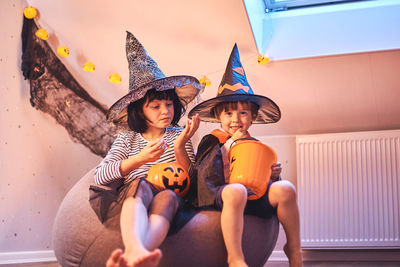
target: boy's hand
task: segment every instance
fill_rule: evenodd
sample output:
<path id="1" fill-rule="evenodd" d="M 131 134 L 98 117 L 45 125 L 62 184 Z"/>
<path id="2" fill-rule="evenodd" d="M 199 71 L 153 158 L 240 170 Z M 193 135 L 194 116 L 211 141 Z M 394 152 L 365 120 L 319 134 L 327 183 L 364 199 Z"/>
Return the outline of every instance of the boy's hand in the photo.
<path id="1" fill-rule="evenodd" d="M 282 170 L 281 163 L 278 161 L 272 165 L 271 168 L 272 172 L 271 173 L 271 180 L 275 181 L 278 180 Z"/>
<path id="2" fill-rule="evenodd" d="M 236 130 L 234 134 L 232 135 L 231 139 L 235 141 L 242 138 L 246 138 L 250 137 L 247 132 L 247 131 L 241 129 L 237 129 L 239 130 Z"/>

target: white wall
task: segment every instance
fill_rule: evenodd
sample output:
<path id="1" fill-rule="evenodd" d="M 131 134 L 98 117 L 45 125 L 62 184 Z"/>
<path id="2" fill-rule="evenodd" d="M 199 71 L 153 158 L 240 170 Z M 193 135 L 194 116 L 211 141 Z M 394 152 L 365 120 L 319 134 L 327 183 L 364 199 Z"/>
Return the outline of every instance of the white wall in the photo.
<path id="1" fill-rule="evenodd" d="M 21 262 L 27 258 L 44 258 L 52 256 L 51 231 L 53 222 L 58 206 L 68 190 L 80 177 L 97 164 L 100 158 L 92 153 L 84 146 L 73 142 L 64 128 L 57 124 L 53 118 L 46 114 L 33 108 L 29 102 L 29 83 L 23 79 L 20 69 L 21 48 L 22 12 L 25 5 L 22 0 L 0 1 L 0 19 L 4 28 L 0 31 L 0 81 L 0 122 L 0 258 L 0 263 L 10 263 L 16 260 Z M 29 255 L 26 251 L 36 251 L 33 255 Z M 6 252 L 20 252 L 11 255 Z"/>
<path id="2" fill-rule="evenodd" d="M 97 100 L 108 105 L 125 93 L 127 77 L 123 75 L 123 83 L 115 86 L 108 83 L 106 73 L 117 67 L 122 75 L 127 73 L 124 51 L 124 31 L 128 29 L 137 32 L 151 55 L 159 64 L 166 74 L 187 73 L 199 78 L 206 72 L 214 84 L 203 93 L 204 99 L 214 96 L 234 41 L 238 41 L 245 70 L 255 91 L 267 95 L 279 103 L 284 116 L 278 124 L 264 126 L 256 125 L 252 126 L 253 135 L 275 148 L 283 165 L 283 176 L 296 184 L 295 144 L 294 133 L 321 133 L 330 131 L 367 130 L 376 130 L 399 127 L 398 111 L 400 50 L 277 62 L 262 66 L 253 61 L 255 46 L 250 33 L 243 36 L 242 31 L 249 30 L 241 1 L 232 1 L 231 9 L 221 20 L 234 18 L 238 32 L 224 32 L 224 39 L 220 34 L 225 26 L 215 23 L 198 25 L 206 20 L 203 14 L 190 24 L 184 24 L 177 18 L 175 27 L 168 28 L 184 31 L 182 35 L 164 35 L 143 27 L 153 22 L 134 21 L 136 26 L 127 25 L 127 16 L 117 21 L 102 20 L 93 22 L 83 15 L 74 13 L 81 5 L 87 9 L 90 4 L 79 1 L 70 1 L 71 5 L 57 6 L 55 1 L 32 1 L 43 5 L 42 16 L 61 40 L 69 41 L 71 52 L 78 51 L 80 57 L 102 55 L 105 59 L 98 63 L 98 71 L 91 76 L 82 73 L 76 54 L 64 60 L 77 79 Z M 0 263 L 31 257 L 26 251 L 36 251 L 37 257 L 52 257 L 51 228 L 58 206 L 66 193 L 80 177 L 99 162 L 100 158 L 81 145 L 74 143 L 65 130 L 50 116 L 33 108 L 29 102 L 29 86 L 20 73 L 22 12 L 26 5 L 24 0 L 0 1 L 0 19 L 2 23 L 0 50 L 0 170 Z M 89 40 L 67 35 L 78 27 L 88 35 L 96 29 L 98 33 L 92 38 L 101 38 L 88 48 L 82 45 Z M 203 123 L 193 140 L 196 146 L 202 136 L 219 125 Z M 222 5 L 208 11 L 223 14 L 217 10 L 226 8 L 221 1 L 204 1 L 208 4 Z M 107 16 L 112 10 L 96 7 L 96 11 L 100 18 Z M 120 39 L 110 39 L 105 52 L 103 38 L 109 33 Z M 352 112 L 340 113 L 345 107 Z M 186 13 L 184 19 L 189 21 L 191 16 Z M 75 20 L 65 20 L 64 15 Z M 216 27 L 219 32 L 209 32 Z M 371 107 L 362 103 L 368 101 Z M 281 242 L 276 249 L 281 250 Z M 168 21 L 160 19 L 157 23 Z M 241 16 L 234 14 L 238 10 Z M 183 54 L 177 53 L 182 48 Z M 12 255 L 8 252 L 19 252 Z M 335 110 L 340 114 L 336 117 Z M 175 19 L 169 15 L 169 20 Z"/>

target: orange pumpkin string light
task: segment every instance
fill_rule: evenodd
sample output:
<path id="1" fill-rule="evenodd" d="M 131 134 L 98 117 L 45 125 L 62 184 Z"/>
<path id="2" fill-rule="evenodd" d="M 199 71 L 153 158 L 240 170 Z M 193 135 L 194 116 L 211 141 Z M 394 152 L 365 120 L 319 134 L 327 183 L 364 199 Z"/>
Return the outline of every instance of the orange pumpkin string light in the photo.
<path id="1" fill-rule="evenodd" d="M 204 85 L 202 86 L 207 87 L 211 85 L 211 82 L 209 78 L 205 76 L 203 76 L 199 81 L 201 85 Z"/>
<path id="2" fill-rule="evenodd" d="M 94 72 L 95 70 L 95 65 L 91 62 L 86 62 L 85 64 L 84 62 L 83 69 L 85 71 L 90 72 Z"/>
<path id="3" fill-rule="evenodd" d="M 270 61 L 270 57 L 266 55 L 260 55 L 262 54 L 258 55 L 257 62 L 260 65 L 264 65 L 264 64 L 269 62 Z"/>
<path id="4" fill-rule="evenodd" d="M 69 51 L 68 47 L 66 46 L 60 46 L 59 48 L 58 46 L 57 52 L 60 56 L 64 57 L 68 57 L 70 52 Z"/>
<path id="5" fill-rule="evenodd" d="M 109 76 L 109 80 L 110 82 L 118 84 L 121 83 L 121 79 L 122 80 L 120 75 L 118 73 L 114 73 Z"/>
<path id="6" fill-rule="evenodd" d="M 47 40 L 48 38 L 48 33 L 45 29 L 41 28 L 42 29 L 38 29 L 35 34 L 37 37 L 43 40 Z"/>
<path id="7" fill-rule="evenodd" d="M 185 196 L 189 189 L 190 185 L 190 178 L 188 174 L 187 170 L 185 170 L 183 166 L 176 162 L 170 162 L 168 163 L 162 163 L 153 165 L 149 170 L 146 179 L 148 181 L 158 188 L 163 188 L 169 189 L 181 196 Z"/>
<path id="8" fill-rule="evenodd" d="M 35 8 L 31 6 L 27 7 L 24 10 L 24 16 L 28 19 L 33 19 L 37 14 L 37 12 Z"/>

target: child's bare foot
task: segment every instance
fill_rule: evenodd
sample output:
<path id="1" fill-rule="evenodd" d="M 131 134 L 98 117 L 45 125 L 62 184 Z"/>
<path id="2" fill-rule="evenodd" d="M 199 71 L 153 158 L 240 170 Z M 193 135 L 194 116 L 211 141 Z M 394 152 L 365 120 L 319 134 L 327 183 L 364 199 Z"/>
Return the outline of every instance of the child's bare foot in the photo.
<path id="1" fill-rule="evenodd" d="M 123 255 L 123 251 L 120 249 L 115 249 L 111 254 L 106 263 L 106 267 L 128 267 L 127 261 Z"/>
<path id="2" fill-rule="evenodd" d="M 136 267 L 156 267 L 161 259 L 162 255 L 161 251 L 162 250 L 156 249 L 152 251 L 143 250 L 141 254 L 136 251 L 135 253 L 130 253 L 126 254 L 126 257 L 129 264 L 129 266 Z"/>
<path id="3" fill-rule="evenodd" d="M 303 266 L 301 249 L 295 249 L 289 248 L 289 247 L 286 243 L 283 249 L 285 253 L 289 260 L 289 266 L 292 267 L 301 267 Z"/>

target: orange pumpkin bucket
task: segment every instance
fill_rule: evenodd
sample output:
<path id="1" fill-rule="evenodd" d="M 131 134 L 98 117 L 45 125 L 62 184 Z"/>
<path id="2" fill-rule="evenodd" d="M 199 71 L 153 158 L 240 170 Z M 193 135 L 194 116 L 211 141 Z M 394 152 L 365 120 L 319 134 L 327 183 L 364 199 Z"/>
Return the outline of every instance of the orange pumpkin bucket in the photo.
<path id="1" fill-rule="evenodd" d="M 271 165 L 277 161 L 277 155 L 273 149 L 257 140 L 244 140 L 239 142 L 238 142 L 231 147 L 229 151 L 230 167 L 230 176 L 229 183 L 240 183 L 251 189 L 254 193 L 247 198 L 250 200 L 258 199 L 266 193 L 271 174 Z"/>
<path id="2" fill-rule="evenodd" d="M 184 167 L 176 162 L 171 162 L 167 163 L 161 163 L 153 165 L 149 170 L 147 174 L 146 180 L 153 184 L 157 188 L 165 189 L 163 188 L 169 189 L 181 196 L 185 196 L 189 189 L 190 185 L 190 178 L 187 171 L 184 168 Z"/>

